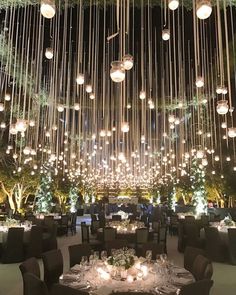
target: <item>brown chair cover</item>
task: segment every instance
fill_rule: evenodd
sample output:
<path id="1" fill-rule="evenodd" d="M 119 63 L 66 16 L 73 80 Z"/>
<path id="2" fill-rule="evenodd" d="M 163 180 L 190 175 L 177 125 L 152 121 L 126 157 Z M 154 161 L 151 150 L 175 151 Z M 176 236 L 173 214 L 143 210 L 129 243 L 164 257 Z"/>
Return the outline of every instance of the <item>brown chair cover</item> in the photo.
<path id="1" fill-rule="evenodd" d="M 236 265 L 236 228 L 229 228 L 228 231 L 229 247 L 229 256 L 231 264 Z"/>
<path id="2" fill-rule="evenodd" d="M 87 256 L 89 259 L 89 257 L 91 254 L 91 249 L 90 245 L 86 244 L 75 244 L 77 245 L 72 245 L 68 247 L 69 252 L 70 266 L 71 267 L 72 267 L 76 264 L 80 264 L 82 256 Z"/>
<path id="3" fill-rule="evenodd" d="M 202 249 L 188 246 L 188 247 L 185 248 L 184 257 L 184 268 L 189 271 L 192 272 L 192 269 L 195 258 L 199 255 L 206 256 L 206 252 Z"/>
<path id="4" fill-rule="evenodd" d="M 195 277 L 196 281 L 200 280 L 205 279 L 206 272 L 207 270 L 207 266 L 212 263 L 205 257 L 201 255 L 198 255 L 195 259 L 193 263 L 192 272 L 193 276 Z M 208 276 L 210 275 L 209 273 Z"/>
<path id="5" fill-rule="evenodd" d="M 211 287 L 213 286 L 213 281 L 211 280 L 202 280 L 186 285 L 183 286 L 180 291 L 179 295 L 209 295 Z"/>
<path id="6" fill-rule="evenodd" d="M 36 276 L 33 274 L 29 273 L 25 273 L 23 276 L 24 283 L 25 289 L 24 294 L 27 295 L 49 295 L 49 292 L 45 283 Z"/>
<path id="7" fill-rule="evenodd" d="M 206 246 L 206 250 L 207 256 L 208 257 L 213 261 L 221 262 L 225 261 L 225 258 L 226 248 L 223 244 L 220 237 L 218 230 L 216 227 L 205 227 Z"/>
<path id="8" fill-rule="evenodd" d="M 43 232 L 41 227 L 37 226 L 33 226 L 31 229 L 29 243 L 25 245 L 26 253 L 26 258 L 35 257 L 40 258 L 42 253 L 43 245 Z"/>
<path id="9" fill-rule="evenodd" d="M 105 248 L 106 246 L 107 253 L 109 257 L 111 254 L 112 249 L 119 249 L 126 248 L 128 244 L 126 240 L 118 239 L 110 241 L 107 242 Z"/>
<path id="10" fill-rule="evenodd" d="M 7 236 L 7 240 L 5 244 L 3 244 L 2 262 L 5 263 L 15 263 L 23 261 L 23 254 L 24 250 L 23 246 L 24 228 L 15 227 L 17 228 L 12 227 L 14 228 L 9 228 Z"/>
<path id="11" fill-rule="evenodd" d="M 142 247 L 141 255 L 144 257 L 146 257 L 146 252 L 149 250 L 153 251 L 152 252 L 152 260 L 156 260 L 156 256 L 159 254 L 165 253 L 164 252 L 164 248 L 163 244 L 159 244 L 151 242 L 150 242 L 143 244 Z"/>

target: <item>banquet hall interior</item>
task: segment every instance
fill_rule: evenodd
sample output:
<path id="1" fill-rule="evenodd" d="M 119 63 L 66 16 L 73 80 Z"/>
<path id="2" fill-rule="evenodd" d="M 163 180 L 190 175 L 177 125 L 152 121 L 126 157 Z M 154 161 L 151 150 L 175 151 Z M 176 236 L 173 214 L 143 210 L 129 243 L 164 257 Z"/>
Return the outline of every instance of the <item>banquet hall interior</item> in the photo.
<path id="1" fill-rule="evenodd" d="M 236 0 L 0 0 L 0 295 L 152 295 L 236 295 L 236 55 Z"/>

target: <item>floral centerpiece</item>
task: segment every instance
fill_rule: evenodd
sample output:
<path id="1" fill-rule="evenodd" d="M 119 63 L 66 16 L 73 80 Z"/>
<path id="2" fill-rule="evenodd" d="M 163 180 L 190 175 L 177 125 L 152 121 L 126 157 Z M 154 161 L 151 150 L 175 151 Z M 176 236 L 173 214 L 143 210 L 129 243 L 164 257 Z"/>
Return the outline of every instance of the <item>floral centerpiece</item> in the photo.
<path id="1" fill-rule="evenodd" d="M 229 213 L 228 216 L 227 216 L 220 222 L 220 226 L 225 226 L 230 227 L 235 226 L 235 223 L 232 219 L 231 215 Z"/>
<path id="2" fill-rule="evenodd" d="M 107 258 L 107 261 L 108 265 L 112 265 L 112 266 L 124 268 L 126 270 L 130 268 L 134 265 L 136 259 L 136 255 L 135 257 L 130 250 L 126 249 L 118 249 L 120 250 L 113 251 L 113 255 Z"/>

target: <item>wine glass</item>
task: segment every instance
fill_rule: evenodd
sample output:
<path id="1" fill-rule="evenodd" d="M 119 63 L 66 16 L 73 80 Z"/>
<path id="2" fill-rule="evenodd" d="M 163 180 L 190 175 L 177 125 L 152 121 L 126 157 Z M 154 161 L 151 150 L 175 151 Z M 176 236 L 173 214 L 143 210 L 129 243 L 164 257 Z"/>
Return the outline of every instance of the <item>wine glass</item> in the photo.
<path id="1" fill-rule="evenodd" d="M 92 266 L 94 263 L 94 259 L 95 261 L 94 256 L 92 253 L 89 257 L 89 262 Z"/>
<path id="2" fill-rule="evenodd" d="M 151 250 L 147 250 L 146 253 L 146 260 L 150 263 L 152 259 L 152 251 Z"/>
<path id="3" fill-rule="evenodd" d="M 104 262 L 106 260 L 107 256 L 107 251 L 102 251 L 101 254 L 101 260 Z"/>
<path id="4" fill-rule="evenodd" d="M 160 255 L 160 256 L 162 263 L 165 263 L 167 260 L 167 254 L 164 253 Z"/>
<path id="5" fill-rule="evenodd" d="M 95 261 L 99 260 L 99 251 L 94 251 L 94 255 L 93 253 L 94 259 Z"/>
<path id="6" fill-rule="evenodd" d="M 82 256 L 80 264 L 83 266 L 85 266 L 87 263 L 87 256 Z"/>

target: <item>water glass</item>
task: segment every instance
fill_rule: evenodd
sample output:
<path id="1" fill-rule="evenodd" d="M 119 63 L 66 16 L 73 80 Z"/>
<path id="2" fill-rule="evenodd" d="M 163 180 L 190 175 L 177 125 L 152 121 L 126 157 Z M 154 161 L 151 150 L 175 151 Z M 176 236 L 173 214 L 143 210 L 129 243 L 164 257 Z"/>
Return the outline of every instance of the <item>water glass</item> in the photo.
<path id="1" fill-rule="evenodd" d="M 80 264 L 84 266 L 85 265 L 87 264 L 87 256 L 82 256 Z"/>
<path id="2" fill-rule="evenodd" d="M 102 251 L 101 254 L 101 260 L 104 262 L 106 260 L 107 256 L 107 251 Z"/>
<path id="3" fill-rule="evenodd" d="M 151 250 L 147 250 L 146 253 L 146 260 L 150 263 L 152 259 L 152 251 Z"/>

